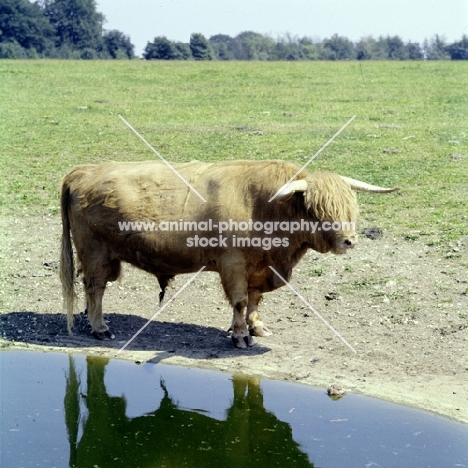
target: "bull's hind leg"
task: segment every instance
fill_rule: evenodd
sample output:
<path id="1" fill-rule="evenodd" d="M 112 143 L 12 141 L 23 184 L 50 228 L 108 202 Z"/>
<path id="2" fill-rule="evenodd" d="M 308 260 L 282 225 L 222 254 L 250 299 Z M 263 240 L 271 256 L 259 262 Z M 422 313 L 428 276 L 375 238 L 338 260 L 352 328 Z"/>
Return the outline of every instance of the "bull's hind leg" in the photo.
<path id="1" fill-rule="evenodd" d="M 237 259 L 231 255 L 231 257 L 225 260 L 221 259 L 219 265 L 219 272 L 225 293 L 229 301 L 233 308 L 233 318 L 231 327 L 232 331 L 232 341 L 235 347 L 240 348 L 244 348 L 254 345 L 254 341 L 249 333 L 245 316 L 245 313 L 248 302 L 247 281 L 245 264 L 242 258 Z"/>
<path id="2" fill-rule="evenodd" d="M 110 330 L 106 323 L 105 323 L 102 311 L 102 300 L 105 290 L 105 286 L 101 287 L 92 286 L 92 284 L 88 285 L 85 282 L 85 290 L 87 301 L 87 307 L 86 309 L 89 323 L 90 323 L 92 334 L 96 339 L 103 340 L 107 338 L 110 339 L 114 339 L 115 335 Z"/>
<path id="3" fill-rule="evenodd" d="M 258 306 L 262 298 L 262 293 L 257 290 L 251 290 L 248 294 L 248 300 L 246 320 L 248 325 L 250 334 L 254 336 L 258 336 L 263 337 L 272 335 L 272 333 L 264 324 L 259 315 L 258 310 Z"/>
<path id="4" fill-rule="evenodd" d="M 102 301 L 106 286 L 108 281 L 114 281 L 119 278 L 121 269 L 120 261 L 116 259 L 104 259 L 100 257 L 101 263 L 94 258 L 86 264 L 86 268 L 84 267 L 85 263 L 83 261 L 83 281 L 86 298 L 88 319 L 91 327 L 92 335 L 96 338 L 102 340 L 107 338 L 114 340 L 115 336 L 110 330 L 104 320 L 102 308 Z"/>

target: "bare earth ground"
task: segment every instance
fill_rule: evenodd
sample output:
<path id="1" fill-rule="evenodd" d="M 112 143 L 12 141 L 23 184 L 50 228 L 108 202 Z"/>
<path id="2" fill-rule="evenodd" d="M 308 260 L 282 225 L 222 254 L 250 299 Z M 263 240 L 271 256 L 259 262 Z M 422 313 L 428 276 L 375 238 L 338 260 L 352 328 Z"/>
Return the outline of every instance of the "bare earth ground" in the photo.
<path id="1" fill-rule="evenodd" d="M 452 252 L 392 237 L 391 233 L 384 233 L 382 238 L 374 240 L 361 236 L 360 243 L 349 255 L 336 257 L 309 252 L 293 273 L 292 284 L 358 352 L 354 353 L 287 287 L 266 295 L 260 310 L 263 320 L 275 335 L 256 339 L 256 346 L 247 350 L 233 349 L 227 332 L 231 319 L 231 310 L 223 296 L 217 274 L 203 273 L 184 291 L 117 357 L 130 360 L 159 362 L 255 375 L 266 378 L 292 381 L 325 387 L 333 384 L 345 389 L 432 411 L 460 421 L 468 422 L 468 294 L 468 237 L 455 246 Z M 45 217 L 29 217 L 3 219 L 0 243 L 0 346 L 4 349 L 36 349 L 46 351 L 80 352 L 115 357 L 118 351 L 148 319 L 158 311 L 158 287 L 155 279 L 142 272 L 127 266 L 122 280 L 109 286 L 104 301 L 105 312 L 116 340 L 100 342 L 90 336 L 85 316 L 76 316 L 74 336 L 67 336 L 65 316 L 61 313 L 61 288 L 57 273 L 60 232 L 59 216 Z M 166 301 L 188 280 L 189 276 L 180 276 L 166 294 Z"/>

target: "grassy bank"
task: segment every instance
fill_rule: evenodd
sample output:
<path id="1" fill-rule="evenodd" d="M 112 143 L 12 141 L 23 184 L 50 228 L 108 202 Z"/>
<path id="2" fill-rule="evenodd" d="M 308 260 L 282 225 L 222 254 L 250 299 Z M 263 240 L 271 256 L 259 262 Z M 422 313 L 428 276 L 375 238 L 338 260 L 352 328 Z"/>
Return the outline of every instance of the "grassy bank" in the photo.
<path id="1" fill-rule="evenodd" d="M 57 213 L 61 177 L 76 164 L 151 159 L 157 157 L 117 118 L 120 113 L 169 161 L 244 159 L 283 159 L 304 163 L 354 114 L 357 119 L 309 166 L 309 170 L 325 169 L 380 185 L 401 185 L 401 193 L 382 196 L 360 194 L 362 213 L 368 225 L 374 224 L 408 239 L 421 238 L 429 244 L 449 245 L 468 233 L 468 93 L 468 62 L 386 62 L 292 63 L 93 61 L 2 61 L 0 65 L 0 145 L 2 164 L 1 207 L 4 214 Z"/>

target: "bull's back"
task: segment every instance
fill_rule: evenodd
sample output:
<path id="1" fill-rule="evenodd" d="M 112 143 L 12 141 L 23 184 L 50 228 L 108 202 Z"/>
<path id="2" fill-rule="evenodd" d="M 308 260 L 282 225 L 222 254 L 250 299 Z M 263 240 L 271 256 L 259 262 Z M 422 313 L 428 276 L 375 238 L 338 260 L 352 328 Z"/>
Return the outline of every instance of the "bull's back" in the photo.
<path id="1" fill-rule="evenodd" d="M 177 164 L 172 166 L 185 180 L 187 184 L 162 162 L 156 161 L 125 163 L 116 162 L 97 165 L 78 166 L 65 177 L 64 184 L 70 190 L 70 223 L 74 241 L 85 243 L 94 239 L 120 259 L 156 274 L 161 272 L 175 274 L 196 271 L 202 266 L 216 271 L 216 263 L 222 249 L 202 247 L 187 243 L 188 237 L 207 236 L 206 231 L 160 230 L 161 223 L 177 223 L 182 220 L 194 222 L 236 219 L 242 221 L 252 219 L 255 210 L 264 210 L 269 199 L 297 170 L 297 166 L 279 161 L 238 161 L 215 163 L 194 162 Z M 192 188 L 205 198 L 205 203 Z M 217 233 L 210 232 L 209 237 Z"/>
<path id="2" fill-rule="evenodd" d="M 267 201 L 271 195 L 297 171 L 297 165 L 280 161 L 235 161 L 208 163 L 196 161 L 171 165 L 171 167 L 159 161 L 148 161 L 127 163 L 114 162 L 97 165 L 78 166 L 65 177 L 64 184 L 69 186 L 75 208 L 86 212 L 110 216 L 116 215 L 123 220 L 142 220 L 146 217 L 156 221 L 162 216 L 178 219 L 182 216 L 198 217 L 202 214 L 211 214 L 215 216 L 229 216 L 229 209 L 240 212 L 251 205 L 253 198 Z M 202 200 L 198 193 L 207 201 Z"/>

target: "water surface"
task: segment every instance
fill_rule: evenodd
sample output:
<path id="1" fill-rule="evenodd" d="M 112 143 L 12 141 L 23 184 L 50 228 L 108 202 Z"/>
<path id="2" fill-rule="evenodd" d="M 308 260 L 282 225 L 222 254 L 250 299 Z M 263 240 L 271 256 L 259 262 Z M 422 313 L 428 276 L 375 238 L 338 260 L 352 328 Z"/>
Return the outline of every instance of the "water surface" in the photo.
<path id="1" fill-rule="evenodd" d="M 139 365 L 131 362 L 79 355 L 20 351 L 0 352 L 2 417 L 0 466 L 7 468 L 28 467 L 126 467 L 239 467 L 243 466 L 336 468 L 371 467 L 425 468 L 468 467 L 468 426 L 429 413 L 392 404 L 360 395 L 350 394 L 337 401 L 330 400 L 323 390 L 297 384 L 262 380 L 252 377 L 150 363 Z"/>

